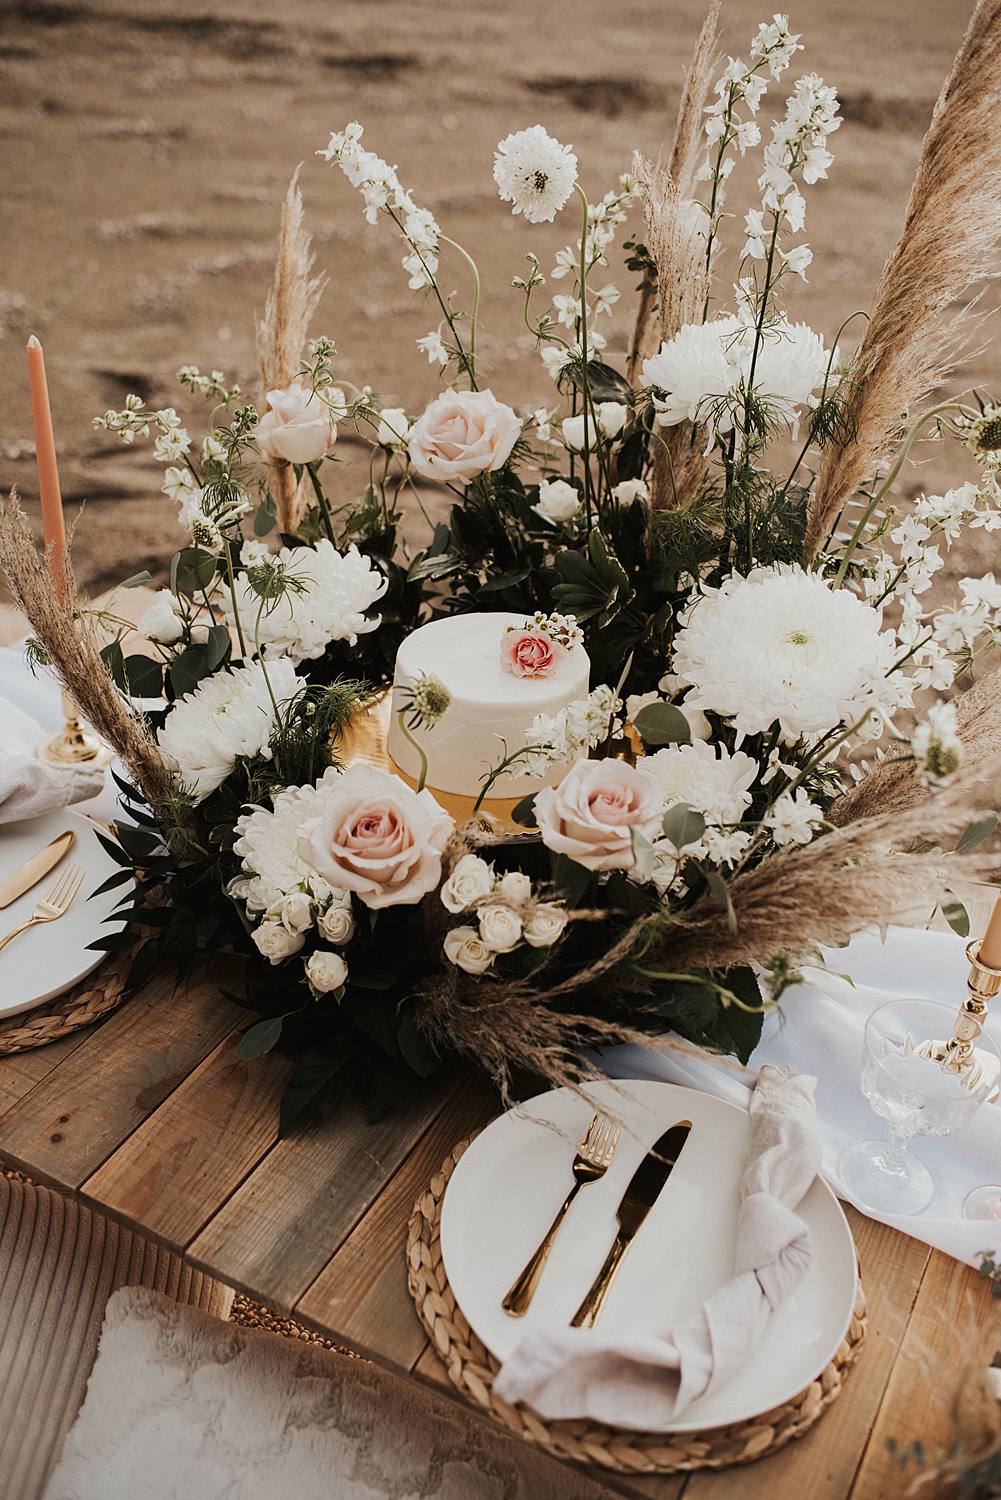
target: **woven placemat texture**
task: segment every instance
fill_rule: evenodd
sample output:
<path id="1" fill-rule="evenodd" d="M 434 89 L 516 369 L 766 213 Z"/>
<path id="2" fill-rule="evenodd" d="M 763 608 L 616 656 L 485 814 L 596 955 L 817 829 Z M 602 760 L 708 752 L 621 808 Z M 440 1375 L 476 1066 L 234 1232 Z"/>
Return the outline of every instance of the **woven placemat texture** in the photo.
<path id="1" fill-rule="evenodd" d="M 637 1433 L 582 1420 L 548 1422 L 528 1408 L 510 1406 L 494 1395 L 492 1387 L 499 1364 L 469 1327 L 452 1294 L 441 1259 L 440 1214 L 446 1184 L 472 1136 L 455 1146 L 416 1204 L 409 1226 L 407 1249 L 408 1285 L 420 1318 L 453 1385 L 470 1400 L 486 1410 L 513 1433 L 545 1449 L 553 1456 L 626 1474 L 664 1474 L 702 1469 L 718 1469 L 764 1457 L 809 1430 L 840 1393 L 845 1378 L 865 1337 L 866 1313 L 861 1284 L 850 1326 L 837 1354 L 818 1377 L 791 1402 L 746 1422 L 696 1433 Z"/>
<path id="2" fill-rule="evenodd" d="M 91 975 L 69 990 L 50 1001 L 29 1011 L 0 1020 L 0 1056 L 13 1054 L 44 1045 L 86 1027 L 115 1009 L 124 999 L 124 983 L 135 952 L 134 948 L 110 954 Z"/>

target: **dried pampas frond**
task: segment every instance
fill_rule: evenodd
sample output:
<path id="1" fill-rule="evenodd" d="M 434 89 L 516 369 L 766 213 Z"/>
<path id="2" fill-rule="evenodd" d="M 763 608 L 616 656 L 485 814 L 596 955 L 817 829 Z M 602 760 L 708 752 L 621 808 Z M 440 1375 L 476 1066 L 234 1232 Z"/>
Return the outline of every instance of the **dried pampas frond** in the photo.
<path id="1" fill-rule="evenodd" d="M 882 273 L 867 330 L 858 354 L 848 413 L 853 439 L 826 447 L 810 504 L 805 544 L 808 561 L 823 547 L 844 504 L 857 492 L 907 411 L 928 394 L 955 358 L 968 316 L 968 306 L 954 310 L 976 282 L 997 272 L 997 244 L 1001 235 L 1001 136 L 997 129 L 997 103 L 1001 88 L 1001 0 L 980 0 L 937 104 L 923 147 L 900 238 Z"/>
<path id="2" fill-rule="evenodd" d="M 776 952 L 803 954 L 821 944 L 840 945 L 867 925 L 897 923 L 910 926 L 926 920 L 949 880 L 986 873 L 997 860 L 989 855 L 970 854 L 959 857 L 941 852 L 943 844 L 952 847 L 979 810 L 976 794 L 979 781 L 1001 771 L 1001 757 L 995 756 L 990 764 L 969 771 L 924 805 L 860 820 L 793 851 L 775 853 L 727 884 L 736 917 L 736 931 L 730 930 L 719 902 L 707 894 L 659 940 L 656 951 L 674 970 L 700 968 L 720 972 L 736 965 L 767 961 Z"/>
<path id="3" fill-rule="evenodd" d="M 839 826 L 882 814 L 900 812 L 929 802 L 933 795 L 919 775 L 914 758 L 897 756 L 879 763 L 863 778 L 839 797 L 829 812 L 829 820 Z M 963 746 L 963 759 L 971 778 L 977 775 L 977 768 L 987 766 L 1001 744 L 1001 670 L 995 670 L 955 699 L 957 734 Z"/>
<path id="4" fill-rule="evenodd" d="M 710 0 L 685 81 L 679 105 L 671 154 L 666 174 L 679 198 L 690 199 L 694 193 L 695 175 L 705 143 L 703 111 L 717 65 L 718 23 L 721 0 Z M 627 379 L 634 386 L 642 361 L 658 348 L 657 287 L 649 286 L 641 292 L 627 364 Z M 647 227 L 647 246 L 657 260 L 650 242 L 649 211 L 645 205 L 644 216 Z M 638 173 L 639 158 L 633 168 Z M 641 179 L 641 187 L 648 187 Z"/>
<path id="5" fill-rule="evenodd" d="M 682 326 L 701 319 L 708 283 L 705 260 L 704 211 L 689 198 L 682 197 L 668 173 L 637 155 L 634 159 L 634 171 L 643 191 L 646 243 L 657 272 L 657 330 L 660 340 L 669 341 Z M 699 445 L 693 444 L 690 424 L 683 423 L 658 431 L 661 440 L 655 445 L 652 475 L 652 502 L 655 508 L 689 504 L 695 498 L 707 468 Z"/>
<path id="6" fill-rule="evenodd" d="M 327 281 L 326 275 L 312 276 L 314 257 L 311 250 L 311 237 L 303 226 L 303 201 L 299 183 L 300 166 L 292 176 L 283 205 L 278 248 L 272 285 L 268 295 L 264 317 L 257 325 L 257 348 L 262 395 L 273 389 L 286 387 L 298 373 L 305 348 L 310 324 Z M 305 505 L 301 485 L 296 485 L 293 469 L 289 464 L 269 464 L 269 482 L 275 500 L 280 530 L 293 533 L 301 520 Z"/>
<path id="7" fill-rule="evenodd" d="M 98 734 L 113 747 L 154 809 L 174 796 L 173 780 L 153 738 L 125 707 L 102 659 L 93 621 L 78 609 L 68 552 L 63 561 L 60 593 L 56 590 L 47 558 L 38 551 L 29 519 L 19 503 L 16 491 L 0 502 L 0 567 L 6 575 L 16 602 L 27 617 L 38 640 L 55 669 L 62 686 Z"/>

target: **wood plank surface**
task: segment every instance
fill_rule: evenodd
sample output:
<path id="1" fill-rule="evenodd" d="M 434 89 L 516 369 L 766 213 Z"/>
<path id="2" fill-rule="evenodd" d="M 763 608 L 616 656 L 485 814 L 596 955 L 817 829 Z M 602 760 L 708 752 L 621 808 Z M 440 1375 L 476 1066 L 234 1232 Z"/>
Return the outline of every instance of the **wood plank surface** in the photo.
<path id="1" fill-rule="evenodd" d="M 308 1127 L 279 1143 L 191 1244 L 187 1252 L 195 1263 L 238 1289 L 247 1291 L 279 1310 L 289 1313 L 439 1114 L 456 1086 L 442 1081 L 426 1097 L 376 1124 L 368 1124 L 356 1103 L 345 1106 L 333 1118 Z"/>
<path id="2" fill-rule="evenodd" d="M 6 1055 L 0 1058 L 0 1116 L 5 1114 L 45 1077 L 64 1062 L 67 1057 L 93 1035 L 100 1023 L 95 1024 L 51 1043 L 22 1052 Z"/>
<path id="3" fill-rule="evenodd" d="M 989 1283 L 961 1263 L 937 1251 L 932 1253 L 902 1342 L 889 1379 L 886 1394 L 850 1492 L 852 1500 L 875 1500 L 905 1494 L 915 1471 L 905 1472 L 888 1447 L 891 1438 L 903 1451 L 919 1440 L 930 1457 L 947 1450 L 954 1438 L 952 1411 L 964 1376 L 983 1371 L 1001 1346 L 1001 1303 L 992 1299 Z"/>
<path id="4" fill-rule="evenodd" d="M 291 1065 L 275 1053 L 246 1063 L 235 1056 L 237 1037 L 229 1034 L 82 1187 L 83 1196 L 176 1249 L 183 1250 L 277 1140 L 280 1099 Z"/>
<path id="5" fill-rule="evenodd" d="M 370 1357 L 409 1371 L 428 1341 L 408 1291 L 405 1252 L 407 1228 L 414 1204 L 450 1149 L 497 1114 L 497 1098 L 484 1087 L 471 1083 L 462 1086 L 451 1098 L 399 1170 L 296 1305 L 295 1313 L 322 1327 L 338 1327 L 340 1339 Z"/>
<path id="6" fill-rule="evenodd" d="M 0 1157 L 35 1178 L 74 1191 L 174 1091 L 200 1061 L 234 1028 L 244 1011 L 223 998 L 214 982 L 202 978 L 177 987 L 171 975 L 157 974 L 142 991 L 114 1014 L 0 1118 Z"/>

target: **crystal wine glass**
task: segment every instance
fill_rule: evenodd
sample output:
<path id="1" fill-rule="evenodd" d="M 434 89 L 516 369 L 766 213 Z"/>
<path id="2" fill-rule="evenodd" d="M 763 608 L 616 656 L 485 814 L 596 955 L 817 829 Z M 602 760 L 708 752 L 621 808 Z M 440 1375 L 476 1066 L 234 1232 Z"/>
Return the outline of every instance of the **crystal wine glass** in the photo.
<path id="1" fill-rule="evenodd" d="M 973 1220 L 1001 1221 L 1001 1184 L 977 1187 L 967 1194 L 962 1206 L 963 1218 Z M 978 1038 L 978 1046 L 983 1043 Z"/>
<path id="2" fill-rule="evenodd" d="M 934 1182 L 928 1169 L 908 1148 L 914 1135 L 946 1135 L 962 1127 L 992 1091 L 986 1083 L 970 1087 L 961 1074 L 952 1072 L 919 1051 L 928 1040 L 952 1034 L 955 1010 L 936 1001 L 900 1000 L 881 1005 L 870 1016 L 865 1027 L 861 1081 L 862 1092 L 872 1107 L 889 1125 L 891 1141 L 873 1140 L 854 1145 L 844 1150 L 839 1163 L 840 1178 L 857 1203 L 877 1213 L 917 1214 L 927 1207 L 934 1193 Z M 985 1035 L 978 1038 L 978 1045 L 998 1055 L 994 1042 Z"/>

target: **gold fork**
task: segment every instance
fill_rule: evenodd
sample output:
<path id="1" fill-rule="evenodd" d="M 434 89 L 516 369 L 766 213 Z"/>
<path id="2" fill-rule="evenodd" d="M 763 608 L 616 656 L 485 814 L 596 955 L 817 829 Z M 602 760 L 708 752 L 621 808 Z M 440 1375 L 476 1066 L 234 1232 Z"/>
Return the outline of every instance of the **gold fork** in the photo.
<path id="1" fill-rule="evenodd" d="M 52 886 L 36 907 L 30 918 L 0 939 L 0 950 L 14 938 L 32 926 L 43 924 L 57 919 L 66 913 L 76 896 L 84 877 L 84 869 L 71 865 L 58 875 Z"/>
<path id="2" fill-rule="evenodd" d="M 602 1177 L 610 1164 L 619 1139 L 620 1124 L 599 1112 L 594 1115 L 587 1133 L 577 1151 L 572 1164 L 574 1183 L 564 1200 L 543 1240 L 503 1300 L 502 1307 L 512 1316 L 523 1316 L 533 1299 L 550 1252 L 564 1218 L 581 1187 Z"/>

